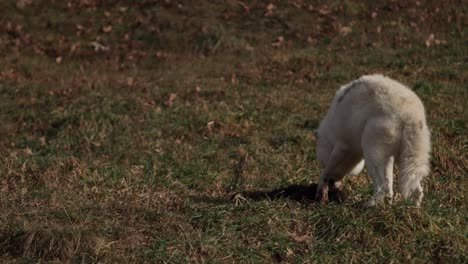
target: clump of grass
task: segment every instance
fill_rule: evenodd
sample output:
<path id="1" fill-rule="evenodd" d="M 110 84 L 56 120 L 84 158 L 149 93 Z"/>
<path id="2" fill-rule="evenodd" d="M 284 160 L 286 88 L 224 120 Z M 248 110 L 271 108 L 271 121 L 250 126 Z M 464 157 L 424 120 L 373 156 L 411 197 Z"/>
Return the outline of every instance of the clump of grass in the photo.
<path id="1" fill-rule="evenodd" d="M 72 259 L 86 252 L 91 252 L 95 247 L 95 240 L 86 232 L 82 230 L 74 228 L 65 228 L 27 229 L 22 229 L 16 230 L 9 228 L 0 231 L 0 253 L 4 256 L 11 256 L 15 257 L 24 256 L 35 259 L 41 259 L 49 261 L 66 260 Z"/>

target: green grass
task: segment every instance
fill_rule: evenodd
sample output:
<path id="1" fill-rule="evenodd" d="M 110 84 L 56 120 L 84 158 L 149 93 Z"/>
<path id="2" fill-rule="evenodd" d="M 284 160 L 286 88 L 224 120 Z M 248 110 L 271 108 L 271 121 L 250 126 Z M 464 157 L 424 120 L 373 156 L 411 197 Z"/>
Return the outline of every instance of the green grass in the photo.
<path id="1" fill-rule="evenodd" d="M 34 1 L 24 6 L 5 0 L 0 5 L 0 261 L 10 263 L 64 262 L 79 263 L 272 263 L 359 263 L 363 262 L 430 263 L 466 263 L 467 259 L 467 135 L 466 6 L 460 1 L 443 2 L 429 1 L 358 2 L 348 1 L 272 1 L 275 6 L 269 16 L 266 3 L 246 1 L 199 1 L 196 5 L 188 1 L 90 1 Z M 345 180 L 347 198 L 345 202 L 320 205 L 293 195 L 274 196 L 269 191 L 308 186 L 318 181 L 319 168 L 315 158 L 315 139 L 313 135 L 337 88 L 363 74 L 380 72 L 410 86 L 423 99 L 432 135 L 432 172 L 423 183 L 426 192 L 421 209 L 401 202 L 376 208 L 364 208 L 363 203 L 371 193 L 371 182 L 366 173 Z M 431 33 L 436 40 L 425 45 Z M 248 193 L 265 194 L 254 199 Z"/>

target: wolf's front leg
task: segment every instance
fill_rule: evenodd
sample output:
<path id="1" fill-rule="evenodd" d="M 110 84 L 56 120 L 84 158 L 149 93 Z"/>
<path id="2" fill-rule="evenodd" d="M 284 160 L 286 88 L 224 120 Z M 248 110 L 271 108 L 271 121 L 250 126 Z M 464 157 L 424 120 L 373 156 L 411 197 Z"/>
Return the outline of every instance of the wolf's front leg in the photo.
<path id="1" fill-rule="evenodd" d="M 328 198 L 328 194 L 329 182 L 327 174 L 321 173 L 319 181 L 316 192 L 315 200 L 320 203 L 323 204 L 327 202 Z"/>
<path id="2" fill-rule="evenodd" d="M 328 199 L 328 194 L 329 184 L 332 184 L 333 188 L 337 187 L 337 188 L 341 187 L 341 180 L 344 175 L 336 175 L 336 168 L 340 166 L 340 164 L 346 160 L 346 146 L 340 145 L 341 144 L 336 144 L 328 160 L 326 165 L 321 174 L 320 177 L 316 192 L 315 201 L 322 203 L 326 203 Z"/>

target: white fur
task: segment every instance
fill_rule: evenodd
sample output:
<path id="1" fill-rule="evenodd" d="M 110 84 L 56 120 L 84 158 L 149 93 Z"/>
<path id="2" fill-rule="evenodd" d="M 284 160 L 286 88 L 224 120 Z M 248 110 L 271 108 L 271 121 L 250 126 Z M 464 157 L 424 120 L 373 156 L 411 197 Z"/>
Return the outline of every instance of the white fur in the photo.
<path id="1" fill-rule="evenodd" d="M 358 174 L 364 166 L 364 159 L 369 174 L 372 178 L 374 187 L 373 195 L 367 205 L 373 205 L 387 197 L 391 202 L 393 195 L 393 167 L 395 160 L 399 166 L 399 177 L 398 182 L 399 192 L 407 199 L 412 200 L 418 207 L 423 196 L 421 181 L 429 172 L 430 144 L 430 135 L 426 122 L 424 106 L 416 94 L 400 83 L 382 75 L 366 75 L 340 88 L 337 92 L 325 117 L 321 122 L 317 132 L 317 158 L 322 167 L 316 199 L 325 200 L 329 184 L 336 187 L 342 186 L 340 182 L 346 174 Z"/>

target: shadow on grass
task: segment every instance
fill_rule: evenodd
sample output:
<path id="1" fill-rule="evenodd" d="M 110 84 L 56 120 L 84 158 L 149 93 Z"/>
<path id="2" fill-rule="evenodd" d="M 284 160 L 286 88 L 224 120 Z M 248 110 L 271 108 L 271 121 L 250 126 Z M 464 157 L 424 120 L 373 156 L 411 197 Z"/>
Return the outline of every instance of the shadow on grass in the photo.
<path id="1" fill-rule="evenodd" d="M 254 191 L 242 192 L 240 193 L 243 197 L 254 200 L 262 200 L 267 199 L 271 200 L 284 198 L 300 202 L 308 203 L 315 202 L 315 197 L 317 186 L 317 184 L 305 185 L 299 185 L 296 184 L 283 187 L 268 191 Z M 347 196 L 346 192 L 342 191 L 338 191 L 330 189 L 328 193 L 328 200 L 331 202 L 343 203 L 346 200 Z"/>
<path id="2" fill-rule="evenodd" d="M 210 197 L 206 196 L 198 197 L 190 197 L 195 201 L 202 202 L 206 202 L 214 204 L 223 204 L 235 202 L 239 199 L 246 200 L 244 199 L 257 201 L 266 200 L 287 199 L 306 204 L 315 203 L 315 195 L 317 187 L 317 184 L 304 185 L 295 184 L 278 188 L 272 190 L 242 191 L 238 192 L 228 197 Z M 348 194 L 344 191 L 338 191 L 330 189 L 328 193 L 328 201 L 331 202 L 342 203 L 346 201 Z"/>

